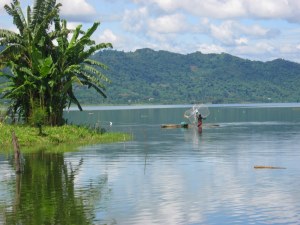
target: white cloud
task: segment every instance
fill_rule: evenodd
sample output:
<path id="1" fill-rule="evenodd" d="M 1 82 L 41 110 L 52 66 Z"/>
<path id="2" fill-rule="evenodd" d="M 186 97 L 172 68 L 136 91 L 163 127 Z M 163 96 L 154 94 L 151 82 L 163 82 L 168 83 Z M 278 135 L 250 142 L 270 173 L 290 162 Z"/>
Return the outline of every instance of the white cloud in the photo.
<path id="1" fill-rule="evenodd" d="M 279 47 L 278 51 L 278 55 L 280 56 L 276 57 L 277 58 L 283 58 L 285 59 L 294 61 L 300 63 L 299 55 L 300 53 L 300 43 L 296 44 L 284 43 Z"/>
<path id="2" fill-rule="evenodd" d="M 171 34 L 161 34 L 157 32 L 149 30 L 147 33 L 148 38 L 155 40 L 159 42 L 161 43 L 159 44 L 162 44 L 168 40 L 170 36 L 174 36 L 173 37 L 175 36 Z"/>
<path id="3" fill-rule="evenodd" d="M 246 45 L 248 43 L 248 39 L 246 38 L 238 38 L 240 39 L 236 39 L 235 41 L 237 45 Z"/>
<path id="4" fill-rule="evenodd" d="M 273 54 L 276 49 L 272 44 L 265 42 L 259 42 L 249 45 L 242 45 L 235 47 L 234 51 L 233 49 L 233 54 L 240 55 L 246 55 L 250 57 L 257 56 L 255 57 L 268 56 L 268 57 Z M 274 57 L 276 58 L 280 57 L 278 56 L 279 57 Z"/>
<path id="5" fill-rule="evenodd" d="M 220 53 L 225 52 L 225 48 L 224 48 L 221 46 L 220 46 L 213 44 L 202 44 L 198 47 L 198 51 L 199 51 L 206 54 L 209 53 Z"/>
<path id="6" fill-rule="evenodd" d="M 110 43 L 114 46 L 112 47 L 117 50 L 130 51 L 133 49 L 136 49 L 143 48 L 145 43 L 144 42 L 140 43 L 139 42 L 135 37 L 127 36 L 123 34 L 117 34 L 113 32 L 113 31 L 109 29 L 106 29 L 100 33 L 95 39 L 96 42 L 99 43 Z"/>
<path id="7" fill-rule="evenodd" d="M 282 18 L 289 17 L 291 14 L 292 10 L 291 6 L 293 5 L 289 4 L 295 1 L 291 0 L 254 0 L 248 1 L 244 0 L 244 5 L 248 12 L 256 17 L 261 18 Z"/>
<path id="8" fill-rule="evenodd" d="M 242 18 L 271 19 L 279 19 L 291 21 L 295 21 L 300 22 L 300 16 L 299 12 L 300 8 L 300 1 L 296 0 L 208 0 L 204 1 L 194 0 L 184 0 L 186 1 L 178 0 L 137 0 L 133 2 L 149 6 L 154 5 L 162 10 L 166 12 L 183 11 L 190 13 L 197 16 L 214 18 L 223 19 Z"/>
<path id="9" fill-rule="evenodd" d="M 223 23 L 219 26 L 215 25 L 214 24 L 210 25 L 211 35 L 216 39 L 223 43 L 223 44 L 230 45 L 234 43 L 234 33 L 232 29 L 232 25 L 231 22 L 225 22 L 227 23 Z"/>
<path id="10" fill-rule="evenodd" d="M 0 5 L 2 8 L 3 8 L 5 4 L 7 4 L 11 3 L 11 0 L 1 0 Z"/>
<path id="11" fill-rule="evenodd" d="M 268 39 L 276 36 L 280 33 L 279 30 L 272 29 L 268 28 L 264 28 L 259 25 L 256 24 L 252 25 L 244 25 L 236 21 L 230 20 L 222 22 L 220 25 L 211 24 L 207 26 L 211 27 L 210 28 L 211 36 L 224 44 L 229 45 L 241 44 L 242 43 L 244 44 L 247 38 L 245 38 L 246 36 L 250 38 L 264 39 L 266 38 Z"/>
<path id="12" fill-rule="evenodd" d="M 291 11 L 292 11 L 289 17 L 289 20 L 293 22 L 298 22 L 299 24 L 300 20 L 300 16 L 299 12 L 300 8 L 300 1 L 296 0 L 294 1 L 289 1 L 289 3 L 291 6 Z"/>
<path id="13" fill-rule="evenodd" d="M 238 24 L 236 21 L 235 25 L 235 29 L 236 28 L 241 32 L 244 34 L 245 34 L 258 37 L 264 37 L 268 35 L 269 29 L 267 29 L 255 24 L 250 26 L 246 26 L 241 24 Z"/>
<path id="14" fill-rule="evenodd" d="M 78 26 L 82 24 L 78 22 L 68 22 L 67 24 L 67 28 L 70 29 L 76 29 L 77 27 Z"/>
<path id="15" fill-rule="evenodd" d="M 165 33 L 174 33 L 181 32 L 185 29 L 186 25 L 184 16 L 181 14 L 174 14 L 172 15 L 166 15 L 161 17 L 150 19 L 148 23 L 149 23 L 149 28 L 152 32 Z"/>
<path id="16" fill-rule="evenodd" d="M 175 0 L 152 0 L 152 1 L 153 3 L 158 5 L 161 8 L 166 11 L 173 11 L 178 8 L 180 8 L 182 4 L 181 1 Z M 151 1 L 151 0 L 149 1 L 150 3 Z"/>
<path id="17" fill-rule="evenodd" d="M 0 3 L 0 13 L 4 12 L 5 11 L 4 6 L 4 5 L 12 3 L 11 2 L 11 0 L 1 0 Z"/>
<path id="18" fill-rule="evenodd" d="M 300 53 L 300 43 L 296 45 L 292 44 L 283 44 L 283 45 L 279 47 L 279 50 L 280 52 L 285 54 Z"/>
<path id="19" fill-rule="evenodd" d="M 97 38 L 98 41 L 102 43 L 108 43 L 106 42 L 113 43 L 114 43 L 118 41 L 119 40 L 120 40 L 111 30 L 107 29 L 105 29 L 101 35 Z"/>
<path id="20" fill-rule="evenodd" d="M 124 18 L 122 23 L 124 28 L 127 32 L 132 32 L 136 34 L 141 38 L 146 40 L 150 39 L 154 41 L 154 40 L 160 42 L 160 44 L 165 46 L 166 42 L 172 42 L 172 40 L 177 38 L 176 34 L 180 34 L 184 31 L 188 29 L 187 23 L 184 15 L 178 13 L 174 14 L 170 14 L 156 17 L 150 15 L 148 10 L 145 6 L 134 10 L 126 10 L 124 14 Z"/>
<path id="21" fill-rule="evenodd" d="M 134 32 L 138 32 L 144 30 L 148 16 L 148 11 L 146 7 L 144 7 L 134 10 L 125 10 L 124 17 L 123 21 L 122 22 L 124 28 L 129 31 Z"/>
<path id="22" fill-rule="evenodd" d="M 262 26 L 257 24 L 249 25 L 244 25 L 238 22 L 235 22 L 233 28 L 234 29 L 238 31 L 241 34 L 249 36 L 253 38 L 266 38 L 268 39 L 277 37 L 282 32 L 276 28 L 268 28 L 262 27 Z"/>
<path id="23" fill-rule="evenodd" d="M 61 11 L 62 18 L 67 19 L 69 27 L 74 28 L 78 23 L 83 24 L 83 29 L 90 27 L 90 23 L 101 17 L 101 29 L 96 30 L 95 39 L 101 42 L 111 42 L 117 50 L 133 51 L 138 48 L 148 47 L 157 50 L 165 50 L 182 53 L 190 53 L 198 50 L 205 53 L 214 53 L 227 52 L 242 57 L 248 57 L 263 60 L 267 57 L 284 58 L 295 61 L 299 61 L 299 35 L 297 23 L 300 23 L 300 0 L 207 0 L 203 1 L 195 0 L 101 0 L 101 4 L 96 0 L 57 0 L 63 4 Z M 13 28 L 12 19 L 8 17 L 3 8 L 4 3 L 9 4 L 12 0 L 0 0 L 0 28 Z M 24 11 L 28 4 L 33 4 L 33 0 L 22 0 L 22 7 Z"/>
<path id="24" fill-rule="evenodd" d="M 218 18 L 228 18 L 240 16 L 246 13 L 243 5 L 243 1 L 239 0 L 208 0 L 204 1 L 194 0 L 184 0 L 186 1 L 178 0 L 138 0 L 137 3 L 151 5 L 155 5 L 165 12 L 184 11 L 199 16 L 204 16 Z"/>
<path id="25" fill-rule="evenodd" d="M 86 22 L 87 21 L 92 21 L 96 13 L 96 11 L 91 5 L 86 2 L 86 0 L 59 0 L 58 2 L 62 3 L 61 14 L 62 16 L 67 18 L 72 21 L 82 21 Z"/>
<path id="26" fill-rule="evenodd" d="M 205 1 L 189 0 L 189 4 L 184 4 L 183 6 L 186 10 L 187 11 L 199 16 L 206 16 L 214 18 L 229 18 L 240 17 L 246 14 L 246 10 L 243 5 L 243 1 L 239 0 L 229 0 L 225 1 L 219 0 L 209 0 Z"/>

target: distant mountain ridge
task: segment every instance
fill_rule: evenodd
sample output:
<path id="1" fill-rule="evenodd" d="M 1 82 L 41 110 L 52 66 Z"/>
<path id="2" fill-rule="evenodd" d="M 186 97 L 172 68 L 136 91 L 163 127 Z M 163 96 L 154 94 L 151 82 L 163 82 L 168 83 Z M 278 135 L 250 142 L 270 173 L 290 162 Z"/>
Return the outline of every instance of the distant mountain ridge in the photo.
<path id="1" fill-rule="evenodd" d="M 190 104 L 202 102 L 207 103 L 248 103 L 271 102 L 300 102 L 300 64 L 280 59 L 267 62 L 253 61 L 241 58 L 224 53 L 220 54 L 204 54 L 197 52 L 185 55 L 166 51 L 155 51 L 148 48 L 137 50 L 133 52 L 127 52 L 112 50 L 100 51 L 92 57 L 108 66 L 109 70 L 102 72 L 113 82 L 109 84 L 105 84 L 108 98 L 106 99 L 89 89 L 76 87 L 75 93 L 79 100 L 83 104 L 143 104 L 147 103 L 158 104 Z"/>
<path id="2" fill-rule="evenodd" d="M 80 89 L 76 92 L 79 97 L 84 103 L 95 104 L 99 103 L 112 104 L 141 104 L 145 103 L 166 104 L 187 104 L 200 102 L 213 103 L 281 102 L 299 102 L 300 98 L 300 64 L 280 59 L 267 62 L 253 61 L 244 59 L 224 53 L 220 54 L 204 54 L 197 52 L 185 55 L 166 51 L 156 51 L 147 48 L 137 50 L 134 52 L 126 52 L 111 50 L 102 51 L 93 56 L 94 58 L 102 62 L 108 66 L 109 70 L 103 72 L 111 79 L 112 83 L 106 85 L 108 98 L 104 100 L 90 91 Z"/>

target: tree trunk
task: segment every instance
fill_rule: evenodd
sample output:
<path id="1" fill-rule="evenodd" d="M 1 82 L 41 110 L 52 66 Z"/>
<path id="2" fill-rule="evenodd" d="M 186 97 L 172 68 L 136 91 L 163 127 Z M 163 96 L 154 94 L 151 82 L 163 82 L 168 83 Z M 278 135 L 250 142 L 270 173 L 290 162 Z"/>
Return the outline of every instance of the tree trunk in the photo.
<path id="1" fill-rule="evenodd" d="M 20 149 L 17 137 L 16 136 L 14 131 L 12 131 L 12 139 L 14 150 L 14 156 L 16 169 L 16 173 L 20 173 L 21 172 L 21 168 L 20 153 Z"/>
<path id="2" fill-rule="evenodd" d="M 49 123 L 53 126 L 60 126 L 64 124 L 63 113 L 63 108 L 61 107 L 57 107 L 53 114 L 51 115 L 50 115 L 51 117 L 50 119 L 51 123 Z"/>

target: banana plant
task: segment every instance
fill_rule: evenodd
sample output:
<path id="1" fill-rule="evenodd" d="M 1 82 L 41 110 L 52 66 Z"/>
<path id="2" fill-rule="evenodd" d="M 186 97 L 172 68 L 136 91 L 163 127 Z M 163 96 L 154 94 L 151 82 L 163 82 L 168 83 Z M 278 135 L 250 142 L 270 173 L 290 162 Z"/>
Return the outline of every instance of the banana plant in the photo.
<path id="1" fill-rule="evenodd" d="M 106 97 L 104 83 L 110 82 L 108 78 L 102 73 L 103 69 L 107 69 L 105 65 L 90 58 L 95 52 L 105 48 L 111 48 L 112 44 L 108 43 L 97 44 L 90 38 L 101 23 L 95 22 L 92 27 L 85 32 L 80 24 L 74 31 L 67 28 L 67 22 L 59 18 L 59 10 L 62 4 L 56 4 L 56 0 L 35 0 L 33 10 L 28 5 L 27 14 L 25 18 L 18 0 L 13 0 L 11 4 L 4 7 L 7 13 L 12 16 L 19 33 L 0 28 L 0 46 L 5 46 L 5 48 L 0 54 L 0 67 L 9 67 L 11 70 L 11 74 L 1 74 L 8 79 L 8 82 L 1 91 L 4 97 L 11 100 L 11 110 L 12 114 L 18 114 L 24 117 L 27 122 L 33 110 L 31 102 L 37 104 L 42 108 L 46 110 L 49 124 L 55 125 L 59 125 L 63 123 L 63 109 L 72 103 L 76 104 L 80 110 L 83 110 L 74 92 L 74 85 L 85 85 L 89 88 L 94 88 L 101 96 Z M 49 28 L 54 24 L 54 30 Z"/>
<path id="2" fill-rule="evenodd" d="M 30 99 L 40 97 L 38 93 L 43 89 L 40 85 L 40 71 L 35 67 L 37 63 L 36 60 L 43 61 L 52 52 L 48 51 L 53 47 L 53 44 L 48 37 L 47 32 L 53 20 L 58 14 L 60 4 L 55 4 L 56 0 L 48 0 L 44 1 L 40 0 L 36 0 L 34 6 L 33 13 L 29 5 L 27 9 L 27 17 L 25 17 L 22 11 L 20 3 L 18 0 L 13 0 L 10 5 L 5 5 L 4 7 L 7 13 L 13 17 L 13 21 L 17 28 L 18 32 L 0 29 L 0 45 L 5 46 L 4 50 L 0 53 L 0 66 L 5 67 L 5 66 L 11 68 L 11 74 L 2 74 L 9 80 L 6 86 L 2 91 L 3 97 L 11 99 L 11 105 L 9 109 L 13 115 L 17 113 L 25 118 L 26 122 L 32 110 L 30 104 Z"/>

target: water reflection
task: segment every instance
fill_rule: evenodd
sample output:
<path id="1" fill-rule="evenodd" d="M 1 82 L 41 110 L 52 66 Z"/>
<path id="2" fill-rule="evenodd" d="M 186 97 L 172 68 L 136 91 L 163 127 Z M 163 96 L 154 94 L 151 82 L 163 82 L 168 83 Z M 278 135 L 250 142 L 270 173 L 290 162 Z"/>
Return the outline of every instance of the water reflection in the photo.
<path id="1" fill-rule="evenodd" d="M 125 143 L 105 144 L 82 147 L 79 151 L 61 154 L 38 154 L 25 156 L 25 172 L 18 179 L 5 159 L 1 158 L 0 197 L 0 223 L 42 223 L 47 220 L 54 224 L 201 224 L 300 224 L 300 195 L 298 190 L 300 185 L 300 169 L 299 165 L 300 155 L 300 108 L 292 107 L 275 107 L 215 107 L 211 109 L 211 116 L 204 122 L 203 132 L 200 136 L 197 129 L 160 129 L 160 123 L 179 123 L 186 108 L 133 109 L 81 112 L 71 112 L 66 115 L 70 122 L 77 123 L 113 122 L 112 130 L 129 132 L 133 134 L 135 140 Z M 266 165 L 287 167 L 285 170 L 255 170 L 253 165 Z M 216 124 L 219 126 L 206 126 L 209 124 Z"/>
<path id="2" fill-rule="evenodd" d="M 75 156 L 70 153 L 69 158 L 77 157 L 82 154 L 86 156 L 93 169 L 87 167 L 85 174 L 90 174 L 90 179 L 93 179 L 92 171 L 109 171 L 109 184 L 112 188 L 112 195 L 108 204 L 108 209 L 104 211 L 97 211 L 96 218 L 109 221 L 114 221 L 120 224 L 272 224 L 299 224 L 300 196 L 297 188 L 300 184 L 299 178 L 300 174 L 298 163 L 300 156 L 299 148 L 300 144 L 299 111 L 294 108 L 240 108 L 236 107 L 222 108 L 211 108 L 211 117 L 204 122 L 220 125 L 216 127 L 204 127 L 201 135 L 194 129 L 160 129 L 160 123 L 177 123 L 181 121 L 184 108 L 174 109 L 158 109 L 127 110 L 119 112 L 110 111 L 106 113 L 94 111 L 94 115 L 101 120 L 112 120 L 116 130 L 129 131 L 134 134 L 135 140 L 129 143 L 122 143 L 111 145 L 92 146 L 84 149 Z M 266 170 L 258 171 L 254 170 L 253 165 L 274 165 L 287 167 L 287 170 Z"/>
<path id="3" fill-rule="evenodd" d="M 95 182 L 91 181 L 88 185 L 75 189 L 75 182 L 84 162 L 82 158 L 77 159 L 71 162 L 65 161 L 63 154 L 45 154 L 42 152 L 34 154 L 28 154 L 24 155 L 24 167 L 23 171 L 20 175 L 11 173 L 9 178 L 15 177 L 15 180 L 2 180 L 1 183 L 6 186 L 6 190 L 11 193 L 5 195 L 6 199 L 1 199 L 0 203 L 1 209 L 1 219 L 4 224 L 94 224 L 94 210 L 95 204 L 101 197 L 101 192 L 107 183 L 107 176 L 102 176 Z"/>

